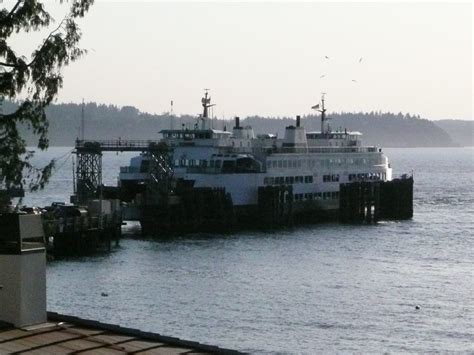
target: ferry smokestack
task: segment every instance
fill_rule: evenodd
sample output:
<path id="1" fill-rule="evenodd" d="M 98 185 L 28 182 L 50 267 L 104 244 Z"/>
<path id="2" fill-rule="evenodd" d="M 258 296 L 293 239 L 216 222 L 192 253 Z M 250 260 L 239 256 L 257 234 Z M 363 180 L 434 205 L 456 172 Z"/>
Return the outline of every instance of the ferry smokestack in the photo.
<path id="1" fill-rule="evenodd" d="M 300 127 L 300 117 L 298 114 L 296 117 L 296 127 Z"/>
<path id="2" fill-rule="evenodd" d="M 235 119 L 235 128 L 240 128 L 240 117 L 236 116 Z"/>

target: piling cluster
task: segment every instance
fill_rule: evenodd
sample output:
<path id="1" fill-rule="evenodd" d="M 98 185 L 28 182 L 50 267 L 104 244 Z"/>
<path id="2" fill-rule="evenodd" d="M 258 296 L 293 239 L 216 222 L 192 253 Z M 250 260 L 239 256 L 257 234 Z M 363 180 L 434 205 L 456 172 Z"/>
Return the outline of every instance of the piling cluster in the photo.
<path id="1" fill-rule="evenodd" d="M 372 181 L 354 182 L 346 184 L 341 184 L 340 191 L 339 218 L 342 223 L 375 223 L 381 220 L 399 220 L 408 219 L 413 217 L 413 178 L 396 179 L 391 181 Z"/>

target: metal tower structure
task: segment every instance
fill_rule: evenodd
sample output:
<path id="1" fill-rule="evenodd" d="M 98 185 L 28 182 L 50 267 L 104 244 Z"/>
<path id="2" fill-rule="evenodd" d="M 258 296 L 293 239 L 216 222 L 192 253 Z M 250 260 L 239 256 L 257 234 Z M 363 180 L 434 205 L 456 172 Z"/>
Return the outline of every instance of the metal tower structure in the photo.
<path id="1" fill-rule="evenodd" d="M 88 199 L 93 198 L 98 196 L 99 189 L 102 184 L 102 151 L 100 145 L 92 142 L 81 147 L 76 147 L 75 153 L 77 157 L 76 174 L 76 186 L 75 190 L 77 195 L 77 200 L 80 204 Z"/>

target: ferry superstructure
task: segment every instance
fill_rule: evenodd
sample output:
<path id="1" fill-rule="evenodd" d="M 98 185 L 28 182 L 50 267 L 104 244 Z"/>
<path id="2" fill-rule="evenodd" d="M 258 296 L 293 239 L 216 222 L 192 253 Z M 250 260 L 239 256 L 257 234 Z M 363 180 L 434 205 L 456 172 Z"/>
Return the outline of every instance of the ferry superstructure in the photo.
<path id="1" fill-rule="evenodd" d="M 321 113 L 321 130 L 316 132 L 307 132 L 301 124 L 301 118 L 297 116 L 294 124 L 286 127 L 284 137 L 280 138 L 272 134 L 256 134 L 251 126 L 241 126 L 239 117 L 235 117 L 235 125 L 231 131 L 213 129 L 208 113 L 211 106 L 211 99 L 206 90 L 205 96 L 201 100 L 203 111 L 193 128 L 173 129 L 162 130 L 162 143 L 169 147 L 172 172 L 174 182 L 196 188 L 224 189 L 230 200 L 235 211 L 246 211 L 252 213 L 259 204 L 259 188 L 285 186 L 290 188 L 284 197 L 283 203 L 291 202 L 293 212 L 303 211 L 310 207 L 317 210 L 337 212 L 340 206 L 340 188 L 342 184 L 358 182 L 392 181 L 392 170 L 387 158 L 380 148 L 373 146 L 363 146 L 360 132 L 341 130 L 332 131 L 326 123 L 326 110 L 323 96 L 320 104 L 312 107 Z M 150 177 L 148 173 L 149 155 L 143 154 L 132 159 L 132 166 L 122 168 L 119 179 L 122 185 L 146 184 Z"/>

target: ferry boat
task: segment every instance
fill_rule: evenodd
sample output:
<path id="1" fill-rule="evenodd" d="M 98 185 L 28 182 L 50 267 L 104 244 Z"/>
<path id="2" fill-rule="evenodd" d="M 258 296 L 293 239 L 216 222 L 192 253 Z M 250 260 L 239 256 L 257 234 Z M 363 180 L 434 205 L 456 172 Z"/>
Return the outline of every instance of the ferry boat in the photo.
<path id="1" fill-rule="evenodd" d="M 392 169 L 387 157 L 379 146 L 363 146 L 360 131 L 331 130 L 327 123 L 324 94 L 319 104 L 311 107 L 321 113 L 321 130 L 307 132 L 301 123 L 300 116 L 296 116 L 294 124 L 286 127 L 284 137 L 280 138 L 273 134 L 256 134 L 250 125 L 241 126 L 239 117 L 235 117 L 235 124 L 232 131 L 213 129 L 209 115 L 212 100 L 207 91 L 201 101 L 203 110 L 193 128 L 171 129 L 162 130 L 161 144 L 167 148 L 167 159 L 157 163 L 152 154 L 146 152 L 131 159 L 130 167 L 123 167 L 119 177 L 120 185 L 138 194 L 139 203 L 149 209 L 153 202 L 144 202 L 144 195 L 148 186 L 159 179 L 150 172 L 154 161 L 163 175 L 169 176 L 165 206 L 182 203 L 184 191 L 179 187 L 188 186 L 187 194 L 200 190 L 223 191 L 228 200 L 226 206 L 231 205 L 233 218 L 242 221 L 254 220 L 262 209 L 286 209 L 286 214 L 296 215 L 306 213 L 322 216 L 337 215 L 341 208 L 341 189 L 345 184 L 388 182 L 392 180 Z M 263 201 L 270 191 L 278 191 L 267 202 Z M 148 211 L 148 220 L 154 220 Z"/>

